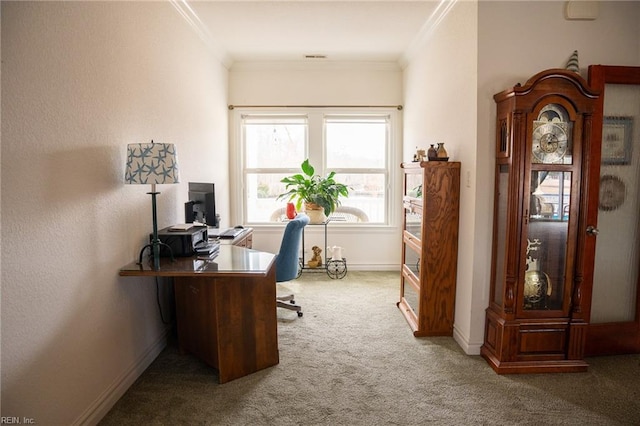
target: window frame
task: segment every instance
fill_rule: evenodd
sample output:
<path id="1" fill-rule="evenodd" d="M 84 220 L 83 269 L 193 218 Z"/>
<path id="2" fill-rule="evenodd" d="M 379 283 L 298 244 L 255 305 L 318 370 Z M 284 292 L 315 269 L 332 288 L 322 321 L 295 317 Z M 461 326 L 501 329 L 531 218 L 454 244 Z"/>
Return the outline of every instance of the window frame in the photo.
<path id="1" fill-rule="evenodd" d="M 247 222 L 246 184 L 244 177 L 247 170 L 254 172 L 266 171 L 290 174 L 299 172 L 299 167 L 294 169 L 258 168 L 245 169 L 245 148 L 243 130 L 243 120 L 245 116 L 267 116 L 271 115 L 294 116 L 306 116 L 308 126 L 305 145 L 305 158 L 309 158 L 319 174 L 326 172 L 327 152 L 325 118 L 346 117 L 384 117 L 388 118 L 386 153 L 384 168 L 365 169 L 357 168 L 330 168 L 338 174 L 351 173 L 363 174 L 369 171 L 376 173 L 384 171 L 386 183 L 384 213 L 386 219 L 382 222 L 346 223 L 332 222 L 332 226 L 348 227 L 353 226 L 359 228 L 365 227 L 384 228 L 397 227 L 398 215 L 393 207 L 399 203 L 399 181 L 396 164 L 401 154 L 401 114 L 397 108 L 383 107 L 275 107 L 251 108 L 235 107 L 231 114 L 230 138 L 231 142 L 230 151 L 231 166 L 230 177 L 231 221 L 258 228 L 279 225 L 275 222 Z"/>

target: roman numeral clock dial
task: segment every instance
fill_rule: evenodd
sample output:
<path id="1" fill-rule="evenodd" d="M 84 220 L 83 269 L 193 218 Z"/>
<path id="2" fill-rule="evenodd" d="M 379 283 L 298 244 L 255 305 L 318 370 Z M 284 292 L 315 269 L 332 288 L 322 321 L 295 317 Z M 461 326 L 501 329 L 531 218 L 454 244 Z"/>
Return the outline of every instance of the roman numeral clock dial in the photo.
<path id="1" fill-rule="evenodd" d="M 548 164 L 561 163 L 567 151 L 568 144 L 568 140 L 565 123 L 555 122 L 535 121 L 532 141 L 532 153 L 534 158 L 534 162 Z"/>

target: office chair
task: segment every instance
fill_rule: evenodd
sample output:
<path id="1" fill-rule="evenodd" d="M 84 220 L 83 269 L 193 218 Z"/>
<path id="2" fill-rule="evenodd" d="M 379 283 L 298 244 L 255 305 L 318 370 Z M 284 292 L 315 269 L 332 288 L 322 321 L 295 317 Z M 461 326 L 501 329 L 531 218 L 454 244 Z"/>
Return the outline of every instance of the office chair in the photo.
<path id="1" fill-rule="evenodd" d="M 303 229 L 309 222 L 309 217 L 305 214 L 299 213 L 296 217 L 288 222 L 285 228 L 279 252 L 276 258 L 276 282 L 280 283 L 293 280 L 298 277 L 300 265 L 300 249 Z M 276 301 L 277 307 L 295 311 L 300 318 L 303 315 L 301 306 L 295 304 L 294 295 L 290 293 L 282 295 L 276 295 Z"/>

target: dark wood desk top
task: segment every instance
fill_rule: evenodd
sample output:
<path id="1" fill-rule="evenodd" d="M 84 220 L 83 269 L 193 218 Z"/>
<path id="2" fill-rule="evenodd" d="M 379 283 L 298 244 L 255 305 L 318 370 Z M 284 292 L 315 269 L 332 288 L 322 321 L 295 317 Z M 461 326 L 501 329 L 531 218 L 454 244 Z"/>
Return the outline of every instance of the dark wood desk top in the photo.
<path id="1" fill-rule="evenodd" d="M 134 261 L 120 269 L 119 276 L 204 276 L 211 275 L 219 276 L 230 275 L 235 276 L 248 275 L 252 276 L 259 275 L 267 275 L 276 258 L 275 254 L 229 245 L 221 244 L 218 255 L 212 258 L 198 257 L 177 258 L 172 262 L 170 258 L 161 258 L 159 271 L 153 270 L 152 262 L 144 262 L 141 266 Z"/>

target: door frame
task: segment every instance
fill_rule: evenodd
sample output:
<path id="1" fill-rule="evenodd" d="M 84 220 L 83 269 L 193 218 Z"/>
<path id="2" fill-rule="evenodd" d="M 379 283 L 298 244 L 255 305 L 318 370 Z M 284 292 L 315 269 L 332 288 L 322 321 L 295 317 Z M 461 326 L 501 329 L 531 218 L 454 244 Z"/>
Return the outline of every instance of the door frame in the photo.
<path id="1" fill-rule="evenodd" d="M 604 110 L 605 84 L 619 84 L 640 85 L 640 67 L 592 65 L 588 69 L 588 81 L 593 90 L 600 93 L 593 119 L 592 141 L 588 158 L 590 164 L 585 169 L 587 182 L 586 205 L 586 223 L 597 228 L 601 148 Z M 596 324 L 589 323 L 586 339 L 585 356 L 640 353 L 640 275 L 636 287 L 636 312 L 634 321 Z M 590 289 L 593 286 L 596 238 L 586 237 L 584 245 L 584 265 L 589 267 L 584 268 L 584 279 Z M 591 308 L 591 299 L 587 305 Z M 640 255 L 638 261 L 640 263 Z"/>

